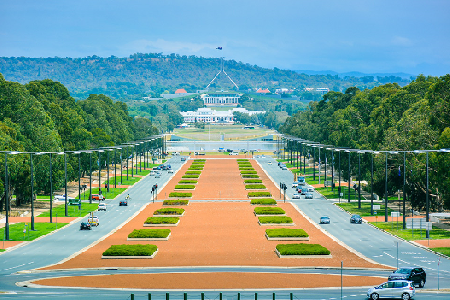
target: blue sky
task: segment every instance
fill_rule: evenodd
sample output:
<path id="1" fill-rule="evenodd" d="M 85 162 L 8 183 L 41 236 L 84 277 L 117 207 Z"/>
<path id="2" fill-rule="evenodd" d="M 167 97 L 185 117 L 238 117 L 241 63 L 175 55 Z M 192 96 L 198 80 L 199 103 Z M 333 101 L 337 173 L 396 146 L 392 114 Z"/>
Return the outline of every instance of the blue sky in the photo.
<path id="1" fill-rule="evenodd" d="M 384 72 L 400 72 L 438 76 L 450 73 L 450 1 L 444 0 L 314 0 L 240 1 L 206 0 L 137 0 L 43 0 L 39 1 L 21 0 L 0 0 L 0 56 L 11 57 L 84 57 L 93 55 L 125 57 L 137 52 L 158 52 L 211 57 L 219 56 L 265 67 L 298 70 L 333 70 L 339 72 L 359 71 L 367 73 Z M 214 49 L 222 45 L 223 51 Z"/>

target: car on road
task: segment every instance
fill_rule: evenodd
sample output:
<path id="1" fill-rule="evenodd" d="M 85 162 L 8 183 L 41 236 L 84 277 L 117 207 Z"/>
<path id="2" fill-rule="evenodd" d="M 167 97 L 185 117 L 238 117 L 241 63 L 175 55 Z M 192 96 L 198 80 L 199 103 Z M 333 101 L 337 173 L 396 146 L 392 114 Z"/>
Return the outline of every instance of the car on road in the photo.
<path id="1" fill-rule="evenodd" d="M 313 193 L 314 192 L 314 188 L 312 187 L 308 187 L 307 189 L 308 193 Z"/>
<path id="2" fill-rule="evenodd" d="M 359 215 L 358 215 L 354 214 L 356 215 L 352 215 L 350 219 L 350 223 L 352 223 L 361 224 L 362 222 L 362 217 Z"/>
<path id="3" fill-rule="evenodd" d="M 80 230 L 91 230 L 91 226 L 90 224 L 86 222 L 82 222 L 80 225 Z"/>
<path id="4" fill-rule="evenodd" d="M 119 206 L 127 206 L 127 200 L 122 200 L 119 202 Z"/>
<path id="5" fill-rule="evenodd" d="M 272 165 L 272 161 L 270 161 L 269 160 L 268 165 Z"/>
<path id="6" fill-rule="evenodd" d="M 181 161 L 186 161 L 186 157 L 181 157 Z"/>
<path id="7" fill-rule="evenodd" d="M 174 170 L 172 169 L 170 169 L 169 168 L 168 173 L 174 173 Z"/>
<path id="8" fill-rule="evenodd" d="M 104 203 L 100 203 L 98 206 L 98 211 L 106 211 L 106 204 Z"/>
<path id="9" fill-rule="evenodd" d="M 105 200 L 104 196 L 101 194 L 92 194 L 92 200 L 103 201 Z"/>
<path id="10" fill-rule="evenodd" d="M 92 216 L 88 217 L 87 223 L 91 225 L 92 226 L 97 226 L 95 227 L 99 226 L 99 218 L 96 216 Z"/>
<path id="11" fill-rule="evenodd" d="M 327 216 L 324 216 L 320 217 L 320 224 L 330 224 L 330 218 Z"/>
<path id="12" fill-rule="evenodd" d="M 157 166 L 153 167 L 153 170 L 160 170 L 163 168 L 160 166 Z"/>
<path id="13" fill-rule="evenodd" d="M 292 199 L 301 199 L 300 195 L 298 194 L 294 194 L 292 197 Z"/>
<path id="14" fill-rule="evenodd" d="M 313 199 L 313 194 L 311 193 L 306 193 L 305 195 L 305 199 Z"/>
<path id="15" fill-rule="evenodd" d="M 160 178 L 162 173 L 160 172 L 156 172 L 155 177 L 156 178 Z"/>
<path id="16" fill-rule="evenodd" d="M 292 184 L 292 188 L 297 188 L 298 186 L 298 182 L 293 182 Z"/>
<path id="17" fill-rule="evenodd" d="M 400 268 L 395 271 L 389 275 L 388 279 L 389 281 L 394 280 L 405 280 L 412 281 L 414 285 L 415 284 L 419 285 L 420 289 L 421 288 L 425 285 L 426 281 L 426 272 L 420 267 L 406 267 L 404 268 Z"/>
<path id="18" fill-rule="evenodd" d="M 397 280 L 393 281 L 389 281 L 384 283 L 380 285 L 369 289 L 366 296 L 370 299 L 375 300 L 383 298 L 387 298 L 392 299 L 399 298 L 405 300 L 412 299 L 415 295 L 415 289 L 413 284 L 411 281 L 401 280 Z"/>
<path id="19" fill-rule="evenodd" d="M 56 195 L 55 198 L 56 200 L 61 201 L 65 201 L 65 196 L 64 194 L 62 195 Z M 75 198 L 68 196 L 67 199 L 70 200 L 74 200 Z"/>
<path id="20" fill-rule="evenodd" d="M 236 152 L 229 152 L 229 155 L 237 155 L 240 153 Z"/>
<path id="21" fill-rule="evenodd" d="M 298 187 L 298 193 L 302 195 L 305 195 L 308 191 L 306 187 Z"/>
<path id="22" fill-rule="evenodd" d="M 155 171 L 151 171 L 150 174 L 150 176 L 153 176 L 157 173 Z"/>

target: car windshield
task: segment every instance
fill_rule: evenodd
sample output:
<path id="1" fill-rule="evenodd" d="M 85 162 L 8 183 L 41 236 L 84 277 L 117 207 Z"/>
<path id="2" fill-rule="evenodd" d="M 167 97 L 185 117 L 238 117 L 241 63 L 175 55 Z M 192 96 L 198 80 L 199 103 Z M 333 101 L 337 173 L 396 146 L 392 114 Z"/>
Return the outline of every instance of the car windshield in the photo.
<path id="1" fill-rule="evenodd" d="M 408 274 L 412 271 L 409 269 L 399 269 L 397 270 L 393 273 Z"/>

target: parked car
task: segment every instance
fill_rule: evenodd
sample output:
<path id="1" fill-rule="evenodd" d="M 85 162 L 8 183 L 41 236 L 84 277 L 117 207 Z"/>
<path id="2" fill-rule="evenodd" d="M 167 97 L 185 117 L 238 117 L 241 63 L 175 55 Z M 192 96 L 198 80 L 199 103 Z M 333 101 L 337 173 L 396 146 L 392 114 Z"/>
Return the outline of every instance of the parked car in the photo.
<path id="1" fill-rule="evenodd" d="M 313 194 L 311 193 L 306 193 L 305 195 L 305 199 L 313 199 Z"/>
<path id="2" fill-rule="evenodd" d="M 91 230 L 91 225 L 89 223 L 83 222 L 80 224 L 80 230 Z"/>
<path id="3" fill-rule="evenodd" d="M 88 223 L 92 226 L 97 226 L 95 227 L 99 226 L 99 218 L 96 216 L 92 216 L 88 217 L 87 223 Z"/>
<path id="4" fill-rule="evenodd" d="M 330 224 L 330 218 L 326 216 L 322 216 L 321 218 L 320 216 L 320 224 Z"/>
<path id="5" fill-rule="evenodd" d="M 127 200 L 122 200 L 119 202 L 119 206 L 127 206 Z"/>
<path id="6" fill-rule="evenodd" d="M 65 194 L 61 195 L 55 195 L 55 199 L 59 201 L 65 201 Z M 69 196 L 67 198 L 68 200 L 72 200 L 76 198 L 74 198 Z"/>
<path id="7" fill-rule="evenodd" d="M 101 194 L 92 194 L 92 200 L 103 201 L 105 200 L 104 196 Z"/>
<path id="8" fill-rule="evenodd" d="M 406 280 L 411 281 L 415 284 L 418 284 L 421 289 L 425 284 L 426 282 L 426 272 L 422 269 L 424 268 L 416 267 L 404 267 L 406 268 L 402 268 L 398 269 L 391 274 L 389 275 L 388 279 L 389 281 L 394 280 Z"/>
<path id="9" fill-rule="evenodd" d="M 389 281 L 384 283 L 380 285 L 369 289 L 366 296 L 370 299 L 376 300 L 382 298 L 399 298 L 405 300 L 409 300 L 415 296 L 415 289 L 413 284 L 411 281 L 401 280 L 397 280 L 393 281 Z"/>
<path id="10" fill-rule="evenodd" d="M 362 217 L 358 215 L 352 215 L 350 219 L 350 223 L 352 223 L 361 224 L 362 222 Z"/>
<path id="11" fill-rule="evenodd" d="M 98 211 L 106 211 L 106 207 L 107 207 L 105 203 L 100 203 L 98 206 Z"/>
<path id="12" fill-rule="evenodd" d="M 287 170 L 289 169 L 285 166 L 281 167 L 282 170 Z"/>
<path id="13" fill-rule="evenodd" d="M 298 194 L 294 194 L 292 198 L 293 199 L 300 199 L 300 195 Z"/>

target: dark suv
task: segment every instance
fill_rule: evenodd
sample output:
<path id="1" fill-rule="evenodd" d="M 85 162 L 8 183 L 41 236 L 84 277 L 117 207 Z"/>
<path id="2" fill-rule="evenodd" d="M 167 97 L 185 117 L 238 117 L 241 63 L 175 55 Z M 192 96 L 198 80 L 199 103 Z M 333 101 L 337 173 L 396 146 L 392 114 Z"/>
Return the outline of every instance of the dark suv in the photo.
<path id="1" fill-rule="evenodd" d="M 421 289 L 425 284 L 426 282 L 426 273 L 422 268 L 418 267 L 404 267 L 406 268 L 402 268 L 398 269 L 391 274 L 388 279 L 389 281 L 394 280 L 407 280 L 411 281 L 415 284 L 418 284 Z"/>

